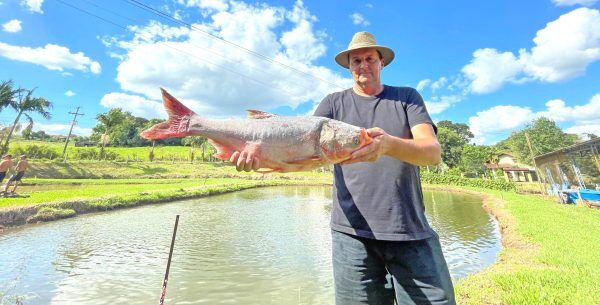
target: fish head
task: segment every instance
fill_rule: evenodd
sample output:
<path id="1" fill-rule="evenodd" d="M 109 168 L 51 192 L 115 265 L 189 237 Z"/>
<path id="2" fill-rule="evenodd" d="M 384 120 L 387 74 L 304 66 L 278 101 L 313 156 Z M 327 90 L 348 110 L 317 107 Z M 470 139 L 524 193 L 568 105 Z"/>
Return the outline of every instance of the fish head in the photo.
<path id="1" fill-rule="evenodd" d="M 365 129 L 339 121 L 333 120 L 329 120 L 322 125 L 319 144 L 322 156 L 334 164 L 348 159 L 353 152 L 371 143 L 372 139 L 368 134 Z"/>

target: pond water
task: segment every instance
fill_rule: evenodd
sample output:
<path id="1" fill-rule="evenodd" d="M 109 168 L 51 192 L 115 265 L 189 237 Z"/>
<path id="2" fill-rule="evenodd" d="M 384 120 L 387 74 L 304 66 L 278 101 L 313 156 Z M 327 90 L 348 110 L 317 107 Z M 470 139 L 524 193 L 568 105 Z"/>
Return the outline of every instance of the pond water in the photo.
<path id="1" fill-rule="evenodd" d="M 333 304 L 333 291 L 331 271 L 331 245 L 329 223 L 331 207 L 331 187 L 310 187 L 261 188 L 192 200 L 79 216 L 75 218 L 17 228 L 0 235 L 0 304 L 157 304 L 160 292 L 176 213 L 181 214 L 167 292 L 167 304 Z M 481 206 L 481 201 L 473 196 L 443 192 L 425 192 L 427 217 L 439 235 L 452 276 L 456 279 L 480 270 L 493 263 L 500 248 L 500 236 L 497 223 Z"/>

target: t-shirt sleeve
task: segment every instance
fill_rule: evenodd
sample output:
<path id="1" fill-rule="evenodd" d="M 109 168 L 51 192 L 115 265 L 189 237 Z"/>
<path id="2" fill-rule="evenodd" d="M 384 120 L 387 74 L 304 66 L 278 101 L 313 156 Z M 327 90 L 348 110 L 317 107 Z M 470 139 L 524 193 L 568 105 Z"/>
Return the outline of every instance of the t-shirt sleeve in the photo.
<path id="1" fill-rule="evenodd" d="M 331 95 L 327 95 L 321 102 L 317 107 L 313 115 L 315 116 L 324 117 L 328 118 L 333 119 L 333 109 L 331 101 Z"/>
<path id="2" fill-rule="evenodd" d="M 437 134 L 437 126 L 433 122 L 429 115 L 422 97 L 417 90 L 413 89 L 408 94 L 406 110 L 407 114 L 408 122 L 411 129 L 415 126 L 419 124 L 426 123 L 431 124 L 433 128 L 435 133 Z"/>

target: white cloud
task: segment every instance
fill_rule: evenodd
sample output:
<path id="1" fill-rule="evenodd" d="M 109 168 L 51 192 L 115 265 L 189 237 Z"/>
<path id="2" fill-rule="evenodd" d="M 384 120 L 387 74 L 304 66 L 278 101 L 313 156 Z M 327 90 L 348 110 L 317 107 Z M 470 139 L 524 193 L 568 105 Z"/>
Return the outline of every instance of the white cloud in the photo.
<path id="1" fill-rule="evenodd" d="M 159 87 L 163 87 L 199 114 L 206 116 L 220 116 L 243 115 L 245 109 L 258 109 L 267 110 L 282 106 L 296 107 L 303 102 L 319 102 L 327 93 L 351 86 L 351 78 L 345 78 L 324 67 L 313 64 L 326 52 L 324 42 L 325 34 L 316 32 L 312 27 L 316 19 L 304 6 L 301 1 L 297 1 L 292 9 L 270 6 L 263 4 L 252 5 L 240 2 L 230 1 L 227 10 L 211 12 L 209 22 L 193 25 L 195 27 L 260 54 L 267 56 L 282 64 L 273 63 L 230 44 L 210 37 L 205 33 L 153 23 L 145 27 L 130 27 L 134 34 L 132 40 L 121 40 L 117 38 L 103 39 L 106 45 L 122 53 L 117 71 L 117 80 L 123 90 L 150 100 L 161 100 Z M 144 117 L 157 117 L 163 114 L 153 106 L 146 112 Z M 282 65 L 287 65 L 306 74 L 287 68 Z M 306 75 L 313 74 L 321 80 Z"/>
<path id="2" fill-rule="evenodd" d="M 2 25 L 4 31 L 11 33 L 15 33 L 21 31 L 22 29 L 20 20 L 12 19 L 14 20 L 11 20 Z"/>
<path id="3" fill-rule="evenodd" d="M 536 112 L 527 107 L 514 106 L 510 105 L 499 105 L 483 111 L 478 112 L 476 115 L 469 118 L 469 125 L 471 130 L 475 136 L 477 144 L 482 142 L 480 138 L 489 138 L 487 135 L 498 132 L 506 132 L 518 129 L 535 119 L 543 116 L 553 120 L 558 123 L 563 123 L 574 122 L 573 126 L 564 130 L 567 132 L 572 132 L 583 130 L 587 126 L 592 130 L 597 131 L 596 126 L 600 125 L 600 94 L 595 94 L 587 104 L 570 106 L 567 106 L 564 101 L 557 99 L 551 100 L 546 103 L 546 109 Z"/>
<path id="4" fill-rule="evenodd" d="M 373 8 L 374 7 L 373 4 L 369 3 L 367 3 L 366 2 L 365 7 L 369 8 Z"/>
<path id="5" fill-rule="evenodd" d="M 29 11 L 37 13 L 43 14 L 42 7 L 44 0 L 22 0 L 21 3 L 21 5 L 27 8 L 28 8 Z"/>
<path id="6" fill-rule="evenodd" d="M 161 102 L 150 100 L 140 96 L 114 92 L 111 92 L 103 96 L 100 102 L 101 105 L 107 108 L 119 108 L 131 112 L 134 116 L 148 118 L 148 119 L 155 118 L 166 118 L 166 113 Z"/>
<path id="7" fill-rule="evenodd" d="M 597 136 L 600 136 L 600 124 L 596 124 L 582 125 L 576 124 L 578 125 L 575 125 L 565 129 L 564 131 L 567 133 L 581 135 L 589 134 L 593 134 Z"/>
<path id="8" fill-rule="evenodd" d="M 546 103 L 547 110 L 539 112 L 539 115 L 547 117 L 557 122 L 563 122 L 574 121 L 585 124 L 596 124 L 600 123 L 600 94 L 596 94 L 590 99 L 589 103 L 583 105 L 567 106 L 565 102 L 559 99 L 551 100 Z"/>
<path id="9" fill-rule="evenodd" d="M 72 69 L 87 72 L 89 71 L 95 74 L 99 74 L 101 70 L 100 64 L 92 60 L 81 52 L 71 53 L 69 49 L 65 47 L 53 44 L 48 44 L 42 48 L 42 47 L 35 48 L 15 46 L 0 42 L 0 55 L 10 59 L 25 62 L 41 65 L 51 70 L 62 71 L 66 69 Z"/>
<path id="10" fill-rule="evenodd" d="M 473 54 L 473 58 L 470 63 L 463 67 L 462 71 L 465 77 L 471 81 L 470 88 L 473 93 L 487 93 L 497 90 L 505 83 L 520 83 L 533 80 L 545 82 L 557 82 L 578 76 L 584 73 L 588 65 L 600 59 L 600 12 L 594 9 L 584 8 L 578 8 L 547 24 L 545 28 L 538 31 L 533 41 L 536 45 L 529 50 L 520 49 L 517 56 L 511 52 L 502 52 L 492 48 L 478 49 Z"/>
<path id="11" fill-rule="evenodd" d="M 597 1 L 598 0 L 550 0 L 557 6 L 571 6 L 575 5 L 590 6 L 594 5 Z"/>
<path id="12" fill-rule="evenodd" d="M 188 7 L 196 7 L 207 10 L 222 11 L 226 11 L 229 7 L 227 1 L 223 0 L 178 0 L 177 2 L 184 5 Z"/>
<path id="13" fill-rule="evenodd" d="M 351 19 L 354 25 L 358 25 L 363 26 L 365 27 L 370 25 L 370 23 L 362 14 L 356 13 L 354 13 L 349 16 Z"/>
<path id="14" fill-rule="evenodd" d="M 426 106 L 429 114 L 437 114 L 441 113 L 454 104 L 458 103 L 462 100 L 463 96 L 459 95 L 445 95 L 443 96 L 434 96 L 429 100 L 425 101 Z"/>
<path id="15" fill-rule="evenodd" d="M 73 91 L 69 90 L 65 92 L 64 95 L 70 97 L 74 96 L 75 95 L 76 95 Z"/>
<path id="16" fill-rule="evenodd" d="M 439 79 L 431 84 L 431 87 L 432 91 L 435 91 L 439 89 L 444 87 L 446 84 L 448 80 L 446 77 L 440 77 Z"/>
<path id="17" fill-rule="evenodd" d="M 418 91 L 421 91 L 427 87 L 431 82 L 431 80 L 429 79 L 425 79 L 420 81 L 419 82 L 416 87 L 417 92 Z"/>
<path id="18" fill-rule="evenodd" d="M 38 131 L 43 130 L 46 134 L 57 135 L 68 135 L 71 124 L 45 124 L 36 122 L 33 126 L 33 131 Z M 72 134 L 83 136 L 89 136 L 93 132 L 92 128 L 83 128 L 76 125 L 73 128 Z"/>
<path id="19" fill-rule="evenodd" d="M 514 55 L 510 52 L 499 53 L 496 49 L 485 48 L 487 49 L 479 49 L 474 52 L 472 61 L 461 69 L 467 79 L 472 80 L 470 85 L 472 93 L 487 93 L 492 92 L 500 88 L 503 83 L 507 81 L 514 80 L 516 75 L 521 72 L 523 68 Z"/>

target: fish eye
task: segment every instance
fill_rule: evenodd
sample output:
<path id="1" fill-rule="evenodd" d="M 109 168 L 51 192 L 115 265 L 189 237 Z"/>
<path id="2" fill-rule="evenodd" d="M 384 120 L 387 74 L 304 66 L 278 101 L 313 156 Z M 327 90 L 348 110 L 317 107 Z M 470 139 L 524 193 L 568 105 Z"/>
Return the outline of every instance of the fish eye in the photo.
<path id="1" fill-rule="evenodd" d="M 355 138 L 354 139 L 354 143 L 355 145 L 359 145 L 360 141 L 358 137 L 357 137 Z"/>

